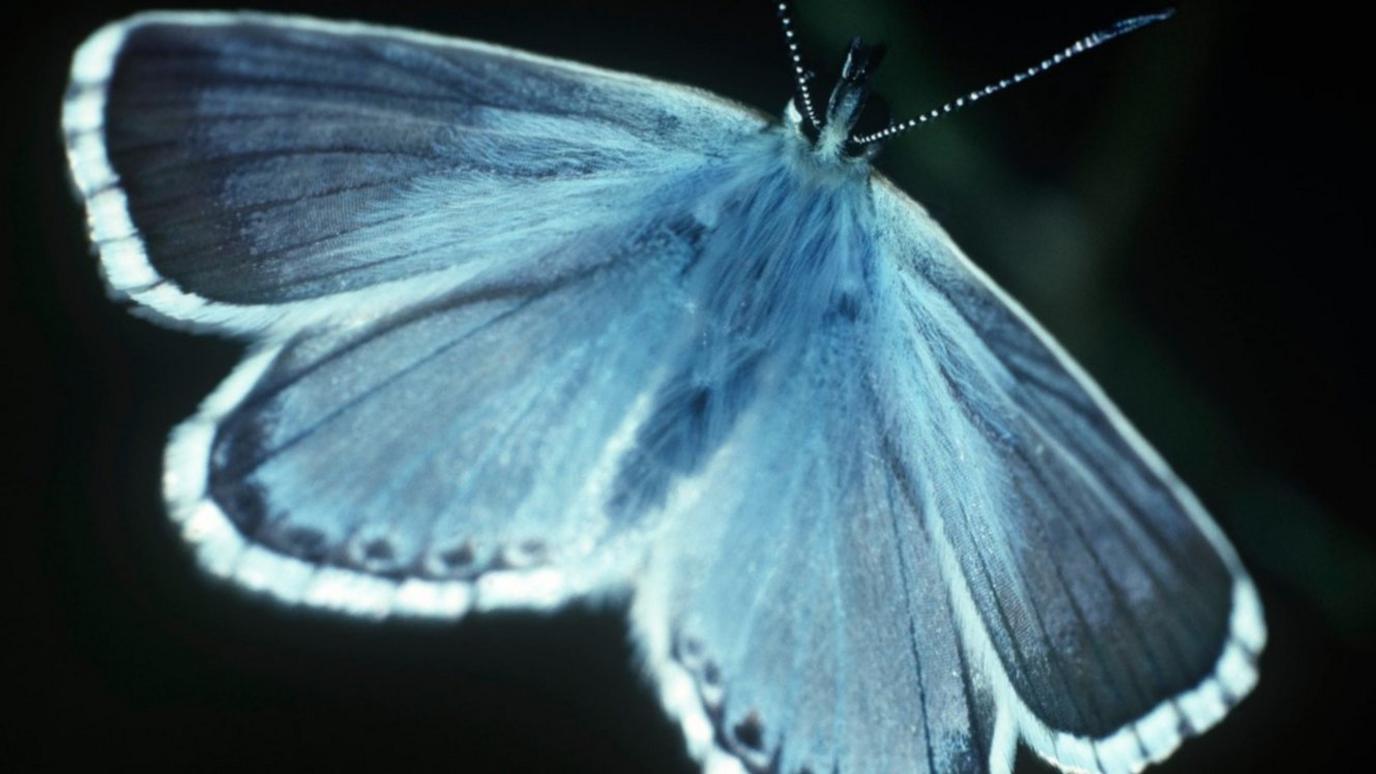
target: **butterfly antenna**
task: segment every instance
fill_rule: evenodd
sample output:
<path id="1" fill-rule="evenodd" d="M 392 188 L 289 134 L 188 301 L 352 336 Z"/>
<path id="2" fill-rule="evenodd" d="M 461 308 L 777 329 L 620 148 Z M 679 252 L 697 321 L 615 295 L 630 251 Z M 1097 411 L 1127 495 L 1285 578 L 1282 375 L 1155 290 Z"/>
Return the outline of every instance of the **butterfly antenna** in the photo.
<path id="1" fill-rule="evenodd" d="M 809 81 L 814 77 L 814 73 L 806 68 L 803 62 L 788 2 L 781 0 L 778 4 L 778 13 L 791 60 L 794 73 L 797 95 L 800 99 L 803 114 L 815 129 L 820 130 L 821 124 L 817 116 L 812 99 Z"/>
<path id="2" fill-rule="evenodd" d="M 876 132 L 850 138 L 850 142 L 860 146 L 884 140 L 934 120 L 940 116 L 953 112 L 969 104 L 1047 71 L 1073 57 L 1083 53 L 1117 37 L 1174 16 L 1174 9 L 1167 9 L 1161 12 L 1124 19 L 1106 28 L 1084 37 L 1038 64 L 991 84 L 907 121 L 896 123 Z"/>

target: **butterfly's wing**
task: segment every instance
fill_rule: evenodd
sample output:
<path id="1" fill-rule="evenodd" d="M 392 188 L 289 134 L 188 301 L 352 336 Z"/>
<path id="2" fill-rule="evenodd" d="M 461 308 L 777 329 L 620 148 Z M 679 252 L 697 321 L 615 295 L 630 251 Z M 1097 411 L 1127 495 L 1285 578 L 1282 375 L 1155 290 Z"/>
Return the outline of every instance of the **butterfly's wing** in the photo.
<path id="1" fill-rule="evenodd" d="M 624 575 L 632 549 L 607 547 L 622 533 L 602 515 L 613 464 L 656 381 L 657 348 L 670 346 L 684 302 L 666 285 L 692 257 L 703 228 L 685 208 L 717 172 L 717 153 L 763 125 L 758 116 L 696 91 L 474 43 L 361 25 L 262 15 L 155 13 L 111 25 L 92 36 L 77 52 L 63 116 L 69 159 L 111 290 L 161 321 L 247 335 L 253 351 L 193 418 L 178 428 L 168 448 L 164 486 L 170 509 L 209 570 L 284 599 L 378 615 L 394 611 L 456 616 L 472 605 L 551 604 Z"/>
<path id="2" fill-rule="evenodd" d="M 907 375 L 894 374 L 886 411 L 889 424 L 909 441 L 896 446 L 904 468 L 925 485 L 921 502 L 929 513 L 968 644 L 992 666 L 995 690 L 1014 710 L 1020 732 L 1039 754 L 1062 765 L 1121 770 L 1166 756 L 1185 735 L 1203 732 L 1251 689 L 1266 632 L 1256 591 L 1233 550 L 1197 500 L 1073 361 L 1028 316 L 972 264 L 918 206 L 884 182 L 875 195 L 881 249 L 898 269 L 891 304 L 904 307 L 909 326 L 893 338 L 914 355 Z"/>
<path id="3" fill-rule="evenodd" d="M 62 117 L 70 164 L 112 294 L 138 302 L 140 311 L 164 320 L 243 333 L 281 325 L 291 328 L 333 313 L 341 303 L 366 307 L 460 284 L 473 276 L 517 278 L 556 272 L 571 254 L 568 245 L 616 230 L 628 207 L 642 207 L 657 181 L 702 165 L 765 123 L 758 114 L 695 90 L 467 41 L 364 25 L 256 14 L 146 13 L 106 27 L 89 38 L 76 55 Z"/>
<path id="4" fill-rule="evenodd" d="M 676 344 L 682 308 L 665 280 L 692 258 L 693 244 L 668 230 L 627 236 L 598 266 L 532 283 L 473 283 L 397 311 L 345 323 L 304 329 L 287 339 L 262 344 L 188 422 L 176 429 L 166 459 L 165 489 L 173 518 L 180 521 L 206 569 L 285 600 L 367 614 L 460 615 L 472 606 L 553 606 L 580 594 L 624 589 L 639 554 L 629 523 L 606 516 L 617 464 L 646 411 L 648 391 L 660 380 L 659 351 Z"/>
<path id="5" fill-rule="evenodd" d="M 1185 735 L 1202 732 L 1251 689 L 1265 632 L 1256 592 L 1229 545 L 1193 497 L 1080 370 L 1021 310 L 972 265 L 917 205 L 883 181 L 875 181 L 870 314 L 841 336 L 823 332 L 793 377 L 759 401 L 716 463 L 684 494 L 676 531 L 659 544 L 651 566 L 657 573 L 636 604 L 636 620 L 668 706 L 679 715 L 699 754 L 785 770 L 1007 771 L 1019 736 L 1046 759 L 1077 770 L 1125 772 L 1168 755 Z"/>
<path id="6" fill-rule="evenodd" d="M 913 487 L 882 434 L 871 389 L 854 377 L 866 362 L 855 346 L 859 329 L 839 327 L 819 334 L 797 362 L 760 389 L 733 433 L 699 477 L 684 483 L 666 506 L 672 511 L 633 604 L 633 620 L 666 708 L 680 719 L 691 750 L 711 770 L 838 771 L 982 771 L 989 760 L 996 723 L 984 666 L 961 650 L 958 623 L 929 527 L 917 509 Z M 1002 729 L 1001 749 L 1011 743 L 1010 729 Z"/>

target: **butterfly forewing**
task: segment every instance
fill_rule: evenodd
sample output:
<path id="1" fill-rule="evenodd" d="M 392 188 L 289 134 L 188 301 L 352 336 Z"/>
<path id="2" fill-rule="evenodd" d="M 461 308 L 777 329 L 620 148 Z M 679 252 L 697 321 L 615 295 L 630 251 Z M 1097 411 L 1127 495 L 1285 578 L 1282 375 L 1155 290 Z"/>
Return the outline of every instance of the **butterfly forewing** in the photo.
<path id="1" fill-rule="evenodd" d="M 702 93 L 480 44 L 376 27 L 263 15 L 153 13 L 105 27 L 78 50 L 64 110 L 64 128 L 76 184 L 90 203 L 92 230 L 114 293 L 133 298 L 159 317 L 242 329 L 260 326 L 295 312 L 332 313 L 312 301 L 425 276 L 424 288 L 447 280 L 439 275 L 539 268 L 573 235 L 608 225 L 641 200 L 652 180 L 700 165 L 765 123 L 754 114 Z M 355 293 L 353 303 L 372 304 L 386 293 Z"/>

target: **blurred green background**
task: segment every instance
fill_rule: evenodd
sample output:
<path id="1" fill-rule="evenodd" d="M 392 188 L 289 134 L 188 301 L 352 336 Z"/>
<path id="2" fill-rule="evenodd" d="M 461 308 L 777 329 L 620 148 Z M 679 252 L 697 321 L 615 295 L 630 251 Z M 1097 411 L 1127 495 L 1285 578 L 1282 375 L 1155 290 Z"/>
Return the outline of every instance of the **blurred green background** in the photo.
<path id="1" fill-rule="evenodd" d="M 1372 250 L 1366 219 L 1364 121 L 1354 115 L 1366 88 L 1349 82 L 1366 71 L 1355 27 L 1305 7 L 1273 11 L 1245 4 L 1180 2 L 1178 16 L 887 145 L 877 166 L 933 213 L 963 247 L 1061 340 L 1198 494 L 1233 540 L 1261 587 L 1272 632 L 1257 691 L 1215 731 L 1188 744 L 1159 771 L 1337 767 L 1366 706 L 1376 634 L 1376 543 L 1365 489 L 1372 460 L 1364 272 Z M 9 351 L 21 397 L 7 414 L 14 459 L 12 522 L 18 641 L 32 653 L 19 668 L 38 764 L 65 761 L 77 739 L 118 759 L 169 764 L 447 765 L 460 770 L 684 770 L 680 741 L 634 672 L 618 614 L 578 609 L 551 619 L 497 617 L 441 627 L 373 626 L 281 610 L 200 578 L 160 511 L 158 480 L 163 439 L 237 361 L 238 345 L 169 331 L 135 319 L 104 298 L 65 179 L 56 120 L 70 52 L 98 24 L 141 7 L 133 2 L 92 7 L 56 2 L 34 9 L 7 51 L 3 226 L 5 309 L 14 316 Z M 471 37 L 701 86 L 777 116 L 792 88 L 770 2 L 634 3 L 522 1 L 431 3 L 301 2 L 290 9 Z M 853 33 L 890 45 L 875 87 L 904 118 L 1033 63 L 1091 30 L 1160 6 L 1115 1 L 1021 4 L 803 1 L 797 9 L 805 51 L 825 86 Z M 1020 770 L 1042 770 L 1024 755 Z"/>

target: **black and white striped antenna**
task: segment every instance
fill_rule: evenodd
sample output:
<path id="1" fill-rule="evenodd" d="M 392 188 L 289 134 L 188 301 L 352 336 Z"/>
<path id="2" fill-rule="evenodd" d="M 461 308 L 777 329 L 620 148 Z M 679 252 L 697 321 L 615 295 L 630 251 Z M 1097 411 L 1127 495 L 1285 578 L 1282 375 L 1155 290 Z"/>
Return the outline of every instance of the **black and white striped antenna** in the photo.
<path id="1" fill-rule="evenodd" d="M 781 0 L 778 4 L 778 12 L 794 73 L 796 89 L 802 108 L 802 113 L 815 129 L 820 130 L 821 124 L 817 116 L 812 99 L 809 82 L 814 75 L 804 64 L 787 0 Z"/>
<path id="2" fill-rule="evenodd" d="M 1087 51 L 1117 37 L 1170 17 L 1175 13 L 1172 8 L 1160 12 L 1124 19 L 1106 28 L 1084 37 L 1057 53 L 1035 65 L 906 121 L 892 124 L 878 131 L 849 138 L 853 145 L 865 145 L 884 140 L 927 123 L 999 91 L 1047 71 L 1071 58 Z"/>

